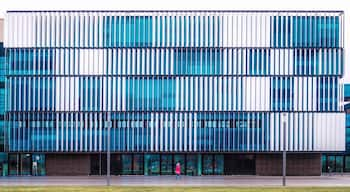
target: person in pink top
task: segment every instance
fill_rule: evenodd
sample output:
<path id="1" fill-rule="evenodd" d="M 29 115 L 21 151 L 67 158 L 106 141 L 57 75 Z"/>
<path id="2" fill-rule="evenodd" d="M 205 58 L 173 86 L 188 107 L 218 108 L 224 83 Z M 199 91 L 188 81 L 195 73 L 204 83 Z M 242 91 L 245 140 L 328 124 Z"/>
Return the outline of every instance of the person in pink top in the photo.
<path id="1" fill-rule="evenodd" d="M 180 179 L 181 169 L 180 163 L 178 162 L 176 163 L 175 172 L 176 176 L 176 180 L 179 179 Z"/>

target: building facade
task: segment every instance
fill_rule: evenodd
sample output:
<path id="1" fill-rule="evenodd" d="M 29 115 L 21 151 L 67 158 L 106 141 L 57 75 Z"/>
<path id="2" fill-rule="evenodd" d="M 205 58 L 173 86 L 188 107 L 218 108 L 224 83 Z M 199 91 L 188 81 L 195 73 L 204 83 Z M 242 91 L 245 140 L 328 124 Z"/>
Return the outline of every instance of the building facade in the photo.
<path id="1" fill-rule="evenodd" d="M 346 142 L 346 150 L 342 153 L 329 153 L 323 154 L 322 159 L 322 172 L 329 173 L 335 173 L 350 172 L 350 102 L 349 104 L 350 98 L 350 84 L 345 84 L 344 87 L 344 99 L 345 103 L 344 108 L 346 115 L 346 130 L 345 134 Z"/>
<path id="2" fill-rule="evenodd" d="M 8 158 L 7 153 L 4 153 L 7 148 L 6 140 L 6 129 L 7 131 L 5 116 L 6 118 L 5 103 L 5 93 L 6 95 L 5 86 L 6 73 L 5 56 L 5 50 L 3 42 L 4 42 L 4 20 L 0 18 L 0 176 L 5 176 L 9 173 L 7 172 L 8 168 Z"/>
<path id="3" fill-rule="evenodd" d="M 174 163 L 181 162 L 183 173 L 188 175 L 231 174 L 280 175 L 282 168 L 282 150 L 288 151 L 287 175 L 321 175 L 321 154 L 328 152 L 337 153 L 345 150 L 345 132 L 345 119 L 342 77 L 344 73 L 344 51 L 343 12 L 339 11 L 119 11 L 8 11 L 5 20 L 6 69 L 4 73 L 5 88 L 4 151 L 8 159 L 8 175 L 100 175 L 106 173 L 107 134 L 111 137 L 110 148 L 112 152 L 111 168 L 113 174 L 165 175 L 174 173 Z"/>

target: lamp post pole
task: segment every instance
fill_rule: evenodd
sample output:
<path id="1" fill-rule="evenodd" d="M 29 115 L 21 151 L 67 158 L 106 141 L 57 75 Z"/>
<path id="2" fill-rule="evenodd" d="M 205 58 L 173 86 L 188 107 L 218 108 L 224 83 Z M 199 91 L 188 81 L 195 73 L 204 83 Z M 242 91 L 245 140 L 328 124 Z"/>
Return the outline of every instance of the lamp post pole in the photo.
<path id="1" fill-rule="evenodd" d="M 107 140 L 107 186 L 110 186 L 110 128 L 111 126 L 109 122 L 108 124 L 107 127 L 108 125 Z"/>
<path id="2" fill-rule="evenodd" d="M 282 114 L 283 128 L 283 177 L 282 182 L 283 186 L 286 186 L 286 114 L 284 113 Z"/>

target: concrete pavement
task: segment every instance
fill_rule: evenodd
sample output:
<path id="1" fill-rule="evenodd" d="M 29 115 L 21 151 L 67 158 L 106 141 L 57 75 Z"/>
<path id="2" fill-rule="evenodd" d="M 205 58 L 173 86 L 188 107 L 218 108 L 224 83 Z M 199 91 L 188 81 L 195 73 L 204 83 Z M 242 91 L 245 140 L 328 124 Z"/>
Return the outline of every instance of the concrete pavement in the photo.
<path id="1" fill-rule="evenodd" d="M 282 182 L 281 177 L 265 176 L 199 176 L 195 177 L 191 176 L 181 176 L 181 180 L 176 180 L 174 176 L 112 176 L 111 185 L 122 186 L 230 186 L 243 187 L 266 186 L 281 186 Z M 23 177 L 0 177 L 0 186 L 20 186 L 24 185 L 29 186 L 65 186 L 99 186 L 106 185 L 105 177 L 101 176 L 65 176 L 59 177 L 54 176 L 36 177 L 25 176 Z M 307 177 L 287 177 L 287 186 L 350 186 L 350 175 L 335 175 L 331 176 Z"/>

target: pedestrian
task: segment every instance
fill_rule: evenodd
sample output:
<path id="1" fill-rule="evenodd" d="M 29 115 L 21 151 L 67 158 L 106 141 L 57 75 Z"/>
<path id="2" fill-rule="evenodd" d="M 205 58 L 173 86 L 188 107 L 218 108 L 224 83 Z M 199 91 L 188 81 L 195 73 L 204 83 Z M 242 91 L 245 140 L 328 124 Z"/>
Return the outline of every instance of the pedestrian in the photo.
<path id="1" fill-rule="evenodd" d="M 178 161 L 175 168 L 176 180 L 180 179 L 181 169 L 180 163 Z"/>
<path id="2" fill-rule="evenodd" d="M 37 162 L 35 161 L 33 161 L 33 175 L 36 176 L 38 175 L 38 171 Z"/>

